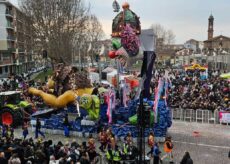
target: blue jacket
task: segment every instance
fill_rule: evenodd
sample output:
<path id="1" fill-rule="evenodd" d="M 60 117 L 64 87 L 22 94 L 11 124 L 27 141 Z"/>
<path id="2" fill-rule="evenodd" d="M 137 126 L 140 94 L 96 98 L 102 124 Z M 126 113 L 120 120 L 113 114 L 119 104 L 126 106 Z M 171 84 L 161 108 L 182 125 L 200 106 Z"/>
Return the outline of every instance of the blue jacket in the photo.
<path id="1" fill-rule="evenodd" d="M 154 156 L 160 156 L 158 155 L 162 152 L 158 149 L 160 148 L 156 145 L 155 144 L 153 150 L 154 148 L 153 153 Z"/>

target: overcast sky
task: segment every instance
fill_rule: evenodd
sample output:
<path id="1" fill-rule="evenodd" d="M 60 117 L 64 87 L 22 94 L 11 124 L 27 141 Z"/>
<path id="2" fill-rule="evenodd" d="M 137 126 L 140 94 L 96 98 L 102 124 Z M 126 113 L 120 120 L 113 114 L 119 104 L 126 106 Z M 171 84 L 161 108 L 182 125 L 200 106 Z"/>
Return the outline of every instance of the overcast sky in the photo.
<path id="1" fill-rule="evenodd" d="M 153 24 L 157 23 L 163 25 L 167 29 L 172 29 L 176 36 L 176 43 L 180 44 L 192 38 L 198 40 L 202 41 L 207 39 L 208 18 L 212 12 L 215 19 L 214 22 L 214 36 L 222 34 L 230 37 L 230 0 L 117 0 L 120 5 L 125 1 L 129 2 L 131 10 L 132 10 L 140 17 L 142 28 L 149 28 Z M 91 7 L 91 12 L 97 16 L 102 24 L 108 39 L 111 33 L 111 28 L 112 20 L 117 13 L 114 13 L 112 7 L 112 2 L 115 0 L 85 0 L 87 5 L 90 1 Z M 10 0 L 14 3 L 17 3 L 18 0 Z"/>

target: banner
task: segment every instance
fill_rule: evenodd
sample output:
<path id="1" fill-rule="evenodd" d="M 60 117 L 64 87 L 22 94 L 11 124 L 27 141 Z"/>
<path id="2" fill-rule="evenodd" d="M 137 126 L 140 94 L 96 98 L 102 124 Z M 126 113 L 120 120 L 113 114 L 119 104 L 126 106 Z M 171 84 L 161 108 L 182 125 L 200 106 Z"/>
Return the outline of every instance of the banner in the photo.
<path id="1" fill-rule="evenodd" d="M 219 118 L 221 123 L 230 123 L 230 112 L 228 112 L 220 111 L 219 114 Z"/>
<path id="2" fill-rule="evenodd" d="M 141 76 L 142 78 L 145 77 L 144 84 L 144 98 L 146 98 L 150 99 L 150 83 L 152 78 L 153 66 L 155 61 L 156 55 L 154 51 L 144 51 L 143 63 L 142 65 L 141 72 Z"/>

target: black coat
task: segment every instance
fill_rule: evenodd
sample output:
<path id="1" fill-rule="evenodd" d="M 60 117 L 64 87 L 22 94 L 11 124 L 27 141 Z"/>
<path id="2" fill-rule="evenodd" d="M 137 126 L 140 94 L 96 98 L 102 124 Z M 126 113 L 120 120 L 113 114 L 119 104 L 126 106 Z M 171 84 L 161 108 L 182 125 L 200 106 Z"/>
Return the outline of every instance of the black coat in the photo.
<path id="1" fill-rule="evenodd" d="M 190 158 L 185 158 L 187 159 L 181 159 L 183 160 L 179 163 L 182 164 L 193 164 L 193 160 Z"/>
<path id="2" fill-rule="evenodd" d="M 8 162 L 6 158 L 0 158 L 0 163 L 3 164 L 8 164 Z"/>

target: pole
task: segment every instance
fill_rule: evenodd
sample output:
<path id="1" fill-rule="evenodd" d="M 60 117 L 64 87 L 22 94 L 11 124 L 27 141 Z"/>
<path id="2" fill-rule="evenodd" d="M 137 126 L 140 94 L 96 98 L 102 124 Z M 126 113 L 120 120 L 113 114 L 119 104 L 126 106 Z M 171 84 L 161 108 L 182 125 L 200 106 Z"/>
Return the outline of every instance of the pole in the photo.
<path id="1" fill-rule="evenodd" d="M 143 146 L 143 130 L 144 132 L 143 125 L 143 91 L 144 93 L 143 89 L 140 94 L 140 105 L 138 111 L 138 129 L 139 133 L 138 138 L 138 149 L 139 151 L 138 164 L 142 164 L 143 162 L 142 156 Z"/>
<path id="2" fill-rule="evenodd" d="M 119 76 L 120 70 L 120 63 L 118 62 L 120 62 L 117 58 L 116 62 L 117 68 L 117 88 L 120 93 L 120 86 L 119 82 L 120 80 Z"/>
<path id="3" fill-rule="evenodd" d="M 72 59 L 72 67 L 74 63 L 75 50 L 75 47 L 73 48 Z"/>
<path id="4" fill-rule="evenodd" d="M 79 47 L 79 66 L 81 72 L 81 56 L 80 52 L 81 44 Z"/>
<path id="5" fill-rule="evenodd" d="M 98 63 L 99 75 L 99 81 L 101 84 L 101 66 L 100 57 L 99 55 Z"/>

